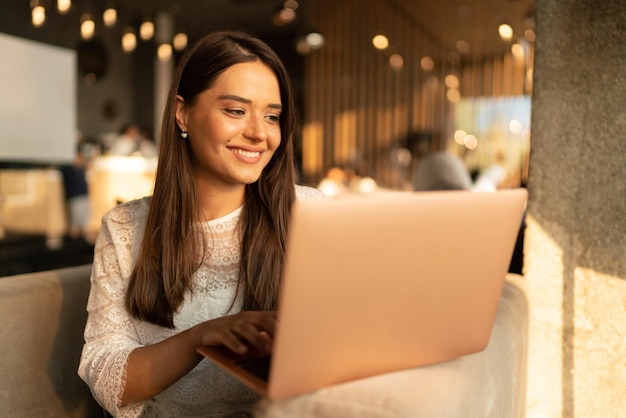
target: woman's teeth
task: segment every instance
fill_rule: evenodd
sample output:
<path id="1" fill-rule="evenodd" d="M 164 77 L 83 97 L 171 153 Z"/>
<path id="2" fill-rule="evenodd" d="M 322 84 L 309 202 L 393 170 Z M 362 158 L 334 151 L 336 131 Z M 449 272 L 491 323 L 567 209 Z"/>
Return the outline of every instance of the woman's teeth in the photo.
<path id="1" fill-rule="evenodd" d="M 260 155 L 260 152 L 257 151 L 257 152 L 242 150 L 243 149 L 233 149 L 233 151 L 234 153 L 239 154 L 246 157 L 256 157 Z"/>

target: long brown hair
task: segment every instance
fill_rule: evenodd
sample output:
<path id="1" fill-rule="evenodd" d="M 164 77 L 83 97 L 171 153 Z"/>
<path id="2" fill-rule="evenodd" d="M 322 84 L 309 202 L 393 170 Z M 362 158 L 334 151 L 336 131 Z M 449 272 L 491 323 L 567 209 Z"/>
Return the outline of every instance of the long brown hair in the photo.
<path id="1" fill-rule="evenodd" d="M 193 104 L 200 93 L 211 87 L 221 73 L 234 64 L 259 60 L 271 68 L 278 79 L 282 104 L 280 145 L 256 182 L 246 186 L 245 202 L 239 223 L 241 238 L 241 256 L 239 287 L 243 292 L 243 310 L 267 310 L 276 308 L 280 278 L 283 266 L 289 212 L 295 197 L 294 149 L 292 136 L 295 120 L 294 97 L 289 75 L 281 60 L 269 46 L 254 36 L 238 31 L 215 31 L 202 36 L 190 46 L 179 60 L 168 95 L 162 122 L 158 165 L 153 195 L 151 199 L 143 241 L 137 262 L 131 275 L 126 297 L 126 307 L 132 315 L 139 319 L 163 326 L 174 328 L 173 317 L 184 300 L 185 293 L 192 291 L 192 277 L 202 259 L 201 231 L 198 227 L 199 199 L 194 185 L 193 162 L 188 141 L 182 140 L 175 120 L 176 96 L 181 95 L 187 104 Z"/>

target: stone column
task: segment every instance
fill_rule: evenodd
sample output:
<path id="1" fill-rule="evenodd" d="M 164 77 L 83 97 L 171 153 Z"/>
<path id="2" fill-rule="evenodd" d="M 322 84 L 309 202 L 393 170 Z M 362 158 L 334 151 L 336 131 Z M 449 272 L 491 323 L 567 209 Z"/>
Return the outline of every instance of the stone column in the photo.
<path id="1" fill-rule="evenodd" d="M 528 223 L 526 237 L 524 273 L 527 280 L 531 311 L 527 417 L 617 417 L 626 414 L 626 3 L 622 0 L 537 0 L 536 21 L 536 47 L 532 117 L 532 138 L 530 162 Z"/>

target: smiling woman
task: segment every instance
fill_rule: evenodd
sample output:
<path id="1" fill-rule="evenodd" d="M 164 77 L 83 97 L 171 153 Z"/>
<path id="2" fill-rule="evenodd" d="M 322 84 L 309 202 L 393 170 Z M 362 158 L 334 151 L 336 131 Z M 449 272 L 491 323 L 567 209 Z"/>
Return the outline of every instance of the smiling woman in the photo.
<path id="1" fill-rule="evenodd" d="M 177 96 L 176 120 L 179 128 L 189 134 L 188 139 L 192 154 L 196 184 L 207 198 L 202 204 L 203 216 L 211 218 L 218 217 L 240 206 L 243 201 L 243 186 L 257 180 L 281 142 L 280 122 L 280 114 L 282 107 L 278 82 L 274 73 L 268 66 L 258 61 L 233 65 L 224 71 L 216 80 L 213 86 L 202 93 L 192 102 L 186 102 L 184 96 Z M 233 199 L 231 207 L 225 206 L 218 208 L 219 212 L 214 212 L 212 196 L 219 190 L 231 190 Z"/>
<path id="2" fill-rule="evenodd" d="M 264 351 L 271 350 L 279 282 L 282 272 L 290 208 L 296 198 L 322 198 L 321 191 L 295 185 L 293 146 L 294 111 L 292 87 L 285 68 L 272 49 L 255 37 L 242 32 L 218 31 L 199 38 L 181 57 L 170 88 L 162 122 L 159 158 L 153 196 L 119 205 L 104 216 L 96 244 L 84 346 L 79 371 L 100 403 L 116 417 L 138 417 L 147 412 L 157 416 L 224 416 L 250 410 L 257 396 L 233 379 L 223 374 L 198 354 L 195 348 L 206 345 L 223 345 L 237 353 L 245 353 L 251 346 Z"/>

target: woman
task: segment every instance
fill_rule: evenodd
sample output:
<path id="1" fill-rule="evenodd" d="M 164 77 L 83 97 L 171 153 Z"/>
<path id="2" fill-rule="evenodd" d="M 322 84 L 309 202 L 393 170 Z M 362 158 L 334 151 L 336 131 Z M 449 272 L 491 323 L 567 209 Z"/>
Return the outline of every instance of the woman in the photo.
<path id="1" fill-rule="evenodd" d="M 153 416 L 176 417 L 199 416 L 223 416 L 250 409 L 257 396 L 198 355 L 196 348 L 202 345 L 223 345 L 242 354 L 251 346 L 270 351 L 275 321 L 275 310 L 284 255 L 290 207 L 295 198 L 321 198 L 318 190 L 295 185 L 292 133 L 295 115 L 293 95 L 288 74 L 277 55 L 262 41 L 241 32 L 219 31 L 201 37 L 181 56 L 168 96 L 162 124 L 158 166 L 153 196 L 120 205 L 104 216 L 96 244 L 84 347 L 78 372 L 101 404 L 113 415 L 123 417 Z"/>

